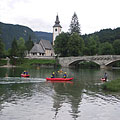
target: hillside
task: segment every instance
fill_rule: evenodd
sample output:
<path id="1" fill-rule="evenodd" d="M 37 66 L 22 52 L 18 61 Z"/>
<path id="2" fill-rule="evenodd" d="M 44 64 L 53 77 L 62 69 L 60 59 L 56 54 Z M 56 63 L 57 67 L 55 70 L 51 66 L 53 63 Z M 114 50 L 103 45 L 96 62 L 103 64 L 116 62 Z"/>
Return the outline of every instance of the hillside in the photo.
<path id="1" fill-rule="evenodd" d="M 11 44 L 14 38 L 18 39 L 17 40 L 21 37 L 23 37 L 25 41 L 28 40 L 29 36 L 31 36 L 32 40 L 35 41 L 36 41 L 36 37 L 34 32 L 29 28 L 25 26 L 18 25 L 8 24 L 2 23 L 0 22 L 1 37 L 3 41 L 5 44 L 6 49 L 7 49 L 11 47 Z"/>
<path id="2" fill-rule="evenodd" d="M 83 35 L 83 38 L 84 40 L 87 39 L 88 36 L 93 35 L 97 35 L 98 36 L 101 43 L 106 42 L 114 43 L 113 42 L 114 40 L 119 39 L 120 39 L 120 28 L 119 27 L 115 29 L 108 28 L 110 29 L 105 29 L 98 31 L 100 32 L 95 32 L 91 34 L 85 35 Z"/>
<path id="3" fill-rule="evenodd" d="M 11 46 L 11 44 L 14 38 L 18 39 L 17 40 L 21 37 L 23 37 L 25 41 L 27 41 L 29 37 L 30 35 L 33 42 L 37 42 L 42 39 L 49 40 L 51 43 L 52 41 L 52 33 L 43 32 L 39 31 L 35 31 L 35 32 L 31 29 L 28 27 L 20 25 L 7 24 L 0 22 L 0 25 L 1 37 L 5 45 L 6 49 L 10 48 Z"/>
<path id="4" fill-rule="evenodd" d="M 34 32 L 37 38 L 37 42 L 38 41 L 42 39 L 49 40 L 52 44 L 53 34 L 51 33 L 38 31 L 36 31 Z"/>
<path id="5" fill-rule="evenodd" d="M 18 39 L 17 40 L 21 37 L 23 37 L 25 41 L 28 40 L 28 39 L 30 35 L 33 42 L 37 42 L 42 39 L 48 40 L 52 43 L 53 36 L 52 33 L 45 32 L 39 31 L 34 31 L 28 27 L 20 25 L 7 24 L 0 22 L 0 26 L 1 36 L 2 39 L 5 44 L 6 49 L 10 48 L 11 46 L 11 44 L 14 38 Z M 93 34 L 88 34 L 82 35 L 83 38 L 86 42 L 87 37 L 89 37 L 91 35 L 96 35 L 98 36 L 101 43 L 106 42 L 106 41 L 112 43 L 113 43 L 114 40 L 119 39 L 120 39 L 120 28 L 115 28 L 117 29 L 104 29 L 97 32 L 91 33 Z"/>

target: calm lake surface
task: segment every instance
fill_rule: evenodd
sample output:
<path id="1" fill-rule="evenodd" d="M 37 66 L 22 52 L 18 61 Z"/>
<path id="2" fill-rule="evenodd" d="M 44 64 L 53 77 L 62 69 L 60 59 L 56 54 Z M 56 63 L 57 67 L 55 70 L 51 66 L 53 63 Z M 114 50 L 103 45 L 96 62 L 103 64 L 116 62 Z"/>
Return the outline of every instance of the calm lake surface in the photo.
<path id="1" fill-rule="evenodd" d="M 25 68 L 0 68 L 0 120 L 120 120 L 120 93 L 109 93 L 101 90 L 100 85 L 101 83 L 100 78 L 103 77 L 104 73 L 107 72 L 109 80 L 113 80 L 119 78 L 120 78 L 120 70 L 113 70 L 91 69 L 75 69 L 63 68 L 63 71 L 67 71 L 68 77 L 75 77 L 71 82 L 61 82 L 63 83 L 57 82 L 52 83 L 46 81 L 45 77 L 50 77 L 51 73 L 59 70 L 60 69 L 48 68 L 42 68 L 36 67 L 38 68 L 33 68 L 25 69 L 32 75 L 28 78 L 21 78 L 20 75 Z M 62 74 L 58 74 L 57 77 L 62 77 Z"/>

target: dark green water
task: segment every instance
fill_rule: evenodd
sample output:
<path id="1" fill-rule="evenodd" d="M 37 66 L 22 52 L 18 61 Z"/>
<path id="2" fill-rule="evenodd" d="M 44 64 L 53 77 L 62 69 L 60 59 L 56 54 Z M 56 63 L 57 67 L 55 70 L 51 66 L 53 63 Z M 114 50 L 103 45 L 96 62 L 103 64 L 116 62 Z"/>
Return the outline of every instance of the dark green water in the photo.
<path id="1" fill-rule="evenodd" d="M 72 69 L 64 68 L 63 71 L 67 71 L 68 77 L 75 77 L 71 82 L 58 82 L 50 83 L 52 82 L 47 82 L 45 78 L 50 76 L 53 71 L 57 71 L 59 69 L 47 68 L 33 68 L 25 69 L 31 74 L 30 78 L 21 78 L 20 75 L 25 68 L 13 68 L 15 69 L 7 68 L 0 68 L 0 120 L 119 120 L 120 114 L 119 115 L 120 107 L 120 98 L 119 93 L 108 93 L 101 91 L 100 86 L 101 83 L 100 78 L 104 76 L 104 72 L 107 72 L 109 80 L 120 78 L 120 70 L 111 70 L 107 71 L 98 69 Z M 62 77 L 62 74 L 58 74 L 57 77 Z"/>

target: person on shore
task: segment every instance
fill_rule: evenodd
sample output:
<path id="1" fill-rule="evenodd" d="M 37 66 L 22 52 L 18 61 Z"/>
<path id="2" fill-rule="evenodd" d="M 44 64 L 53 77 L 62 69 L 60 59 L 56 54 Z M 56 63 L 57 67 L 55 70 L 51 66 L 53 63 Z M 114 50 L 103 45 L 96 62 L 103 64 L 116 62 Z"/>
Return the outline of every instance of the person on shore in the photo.
<path id="1" fill-rule="evenodd" d="M 65 72 L 63 76 L 65 79 L 67 77 L 67 73 Z"/>
<path id="2" fill-rule="evenodd" d="M 51 74 L 51 78 L 55 78 L 55 73 L 54 72 Z"/>

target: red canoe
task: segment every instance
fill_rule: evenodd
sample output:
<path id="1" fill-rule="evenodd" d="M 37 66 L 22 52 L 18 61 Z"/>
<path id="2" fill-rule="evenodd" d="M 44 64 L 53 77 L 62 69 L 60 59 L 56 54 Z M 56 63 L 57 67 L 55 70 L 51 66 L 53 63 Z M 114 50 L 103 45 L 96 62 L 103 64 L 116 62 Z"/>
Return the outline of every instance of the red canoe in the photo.
<path id="1" fill-rule="evenodd" d="M 27 74 L 21 74 L 21 77 L 29 77 L 30 75 L 29 74 L 25 75 Z"/>
<path id="2" fill-rule="evenodd" d="M 73 79 L 74 78 L 46 78 L 46 80 L 55 81 L 69 81 Z"/>

